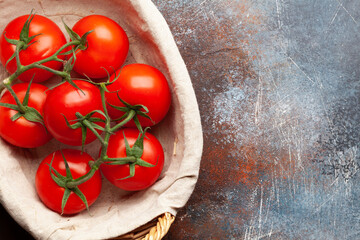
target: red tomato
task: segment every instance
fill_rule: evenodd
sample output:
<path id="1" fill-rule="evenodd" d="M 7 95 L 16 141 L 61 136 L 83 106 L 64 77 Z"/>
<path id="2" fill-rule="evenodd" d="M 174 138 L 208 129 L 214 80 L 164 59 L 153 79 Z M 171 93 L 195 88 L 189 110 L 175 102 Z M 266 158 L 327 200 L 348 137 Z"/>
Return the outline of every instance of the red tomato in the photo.
<path id="1" fill-rule="evenodd" d="M 35 178 L 35 184 L 37 193 L 41 200 L 47 207 L 56 212 L 61 213 L 62 211 L 61 204 L 62 206 L 62 200 L 65 188 L 59 186 L 51 177 L 49 168 L 52 158 L 53 161 L 51 166 L 63 176 L 66 176 L 66 172 L 65 163 L 62 155 L 60 151 L 56 151 L 45 158 L 39 166 Z M 78 150 L 70 149 L 64 149 L 62 152 L 69 166 L 73 179 L 78 178 L 86 174 L 90 170 L 89 161 L 93 161 L 92 157 L 86 153 Z M 87 181 L 79 185 L 78 187 L 85 197 L 89 206 L 93 204 L 100 194 L 102 185 L 100 172 L 96 171 L 94 175 Z M 85 203 L 72 191 L 64 208 L 64 214 L 74 214 L 83 211 L 86 207 Z"/>
<path id="2" fill-rule="evenodd" d="M 147 107 L 149 111 L 148 116 L 151 116 L 152 121 L 144 117 L 140 116 L 139 117 L 140 122 L 143 127 L 147 126 L 151 126 L 158 123 L 164 118 L 168 111 L 171 103 L 171 95 L 167 80 L 163 74 L 157 69 L 151 66 L 144 64 L 129 64 L 116 72 L 118 79 L 108 86 L 109 93 L 105 94 L 108 103 L 112 105 L 124 107 L 124 106 L 118 98 L 117 93 L 121 99 L 130 104 L 133 105 L 141 104 Z M 107 109 L 111 118 L 116 119 L 122 116 L 124 113 L 108 105 Z M 114 80 L 115 74 L 111 76 L 110 82 Z M 132 120 L 128 126 L 135 126 Z"/>
<path id="3" fill-rule="evenodd" d="M 129 48 L 129 43 L 128 38 L 125 32 L 118 23 L 107 17 L 99 15 L 90 15 L 81 19 L 71 28 L 80 36 L 84 35 L 88 31 L 92 30 L 94 31 L 87 36 L 87 48 L 84 50 L 80 50 L 76 52 L 76 61 L 73 69 L 77 72 L 92 78 L 103 78 L 108 76 L 106 70 L 111 74 L 123 64 L 127 56 Z"/>
<path id="4" fill-rule="evenodd" d="M 41 146 L 48 142 L 52 137 L 43 125 L 39 123 L 29 121 L 23 117 L 21 117 L 14 121 L 10 118 L 19 112 L 5 107 L 0 107 L 0 135 L 3 139 L 12 144 L 19 147 L 29 148 L 33 148 Z M 39 84 L 32 83 L 28 102 L 28 106 L 35 108 L 41 115 L 43 108 L 47 95 L 45 91 L 49 88 Z M 28 83 L 20 83 L 12 86 L 12 88 L 19 99 L 22 103 L 25 96 L 28 87 Z M 2 103 L 16 104 L 14 99 L 7 90 L 2 97 L 0 101 Z"/>
<path id="5" fill-rule="evenodd" d="M 133 191 L 142 190 L 152 185 L 159 177 L 163 168 L 164 162 L 164 152 L 162 146 L 155 136 L 147 132 L 144 139 L 144 147 L 141 159 L 155 166 L 153 167 L 145 167 L 137 165 L 135 167 L 135 176 L 125 179 L 119 180 L 128 176 L 129 176 L 130 172 L 129 164 L 121 165 L 109 165 L 105 163 L 100 166 L 103 175 L 114 185 L 124 190 Z M 130 147 L 132 147 L 139 135 L 139 131 L 136 129 L 127 128 L 119 131 L 110 137 L 107 152 L 107 156 L 110 158 L 121 158 L 127 156 L 125 146 L 124 133 Z"/>
<path id="6" fill-rule="evenodd" d="M 69 128 L 66 123 L 65 116 L 70 124 L 74 124 L 77 118 L 75 115 L 77 111 L 84 116 L 89 113 L 95 110 L 102 110 L 102 104 L 100 90 L 92 84 L 88 82 L 80 80 L 75 80 L 73 81 L 82 91 L 78 89 L 66 82 L 50 91 L 46 100 L 43 112 L 44 112 L 44 121 L 48 130 L 55 138 L 61 142 L 69 145 L 78 146 L 82 145 L 82 132 L 81 128 L 73 129 Z M 85 144 L 89 143 L 95 140 L 96 136 L 88 128 Z M 92 116 L 104 119 L 103 115 L 95 114 Z"/>
<path id="7" fill-rule="evenodd" d="M 42 33 L 30 42 L 31 45 L 27 49 L 20 52 L 20 60 L 23 65 L 28 65 L 32 63 L 46 58 L 52 55 L 62 46 L 67 43 L 64 35 L 58 26 L 54 22 L 47 18 L 39 15 L 35 15 L 31 22 L 29 29 L 29 36 L 33 36 Z M 14 53 L 16 47 L 6 41 L 4 36 L 10 39 L 19 39 L 20 33 L 23 26 L 29 15 L 25 15 L 12 20 L 6 27 L 0 38 L 0 57 L 1 63 L 5 66 L 6 62 Z M 20 80 L 29 82 L 32 78 L 34 76 L 33 82 L 41 82 L 46 80 L 52 76 L 53 74 L 45 70 L 34 68 L 25 72 L 19 76 Z M 15 72 L 17 68 L 15 58 L 6 65 L 7 71 L 11 74 Z M 62 63 L 57 61 L 53 61 L 43 64 L 46 66 L 57 70 L 62 67 Z M 59 59 L 65 59 L 65 56 L 61 55 L 60 54 Z"/>

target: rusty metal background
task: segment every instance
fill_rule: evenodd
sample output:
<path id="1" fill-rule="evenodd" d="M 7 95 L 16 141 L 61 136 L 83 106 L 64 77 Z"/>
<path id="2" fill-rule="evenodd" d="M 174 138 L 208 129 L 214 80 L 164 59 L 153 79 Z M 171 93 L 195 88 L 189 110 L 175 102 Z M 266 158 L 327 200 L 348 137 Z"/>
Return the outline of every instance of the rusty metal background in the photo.
<path id="1" fill-rule="evenodd" d="M 360 2 L 355 0 L 153 0 L 167 21 L 190 73 L 199 104 L 204 132 L 204 149 L 199 180 L 194 193 L 186 207 L 180 211 L 165 240 L 190 239 L 360 239 L 359 163 L 360 159 L 359 141 L 360 63 L 359 53 L 360 47 Z M 25 239 L 29 236 L 17 227 L 4 210 L 0 209 L 0 235 L 13 239 Z"/>
<path id="2" fill-rule="evenodd" d="M 360 18 L 360 2 L 355 0 L 212 0 L 191 1 L 180 0 L 162 1 L 156 0 L 156 4 L 167 20 L 190 72 L 199 103 L 202 116 L 205 143 L 199 180 L 195 191 L 188 204 L 179 214 L 166 239 L 360 239 L 359 163 L 360 159 L 359 140 L 360 42 L 359 28 Z"/>

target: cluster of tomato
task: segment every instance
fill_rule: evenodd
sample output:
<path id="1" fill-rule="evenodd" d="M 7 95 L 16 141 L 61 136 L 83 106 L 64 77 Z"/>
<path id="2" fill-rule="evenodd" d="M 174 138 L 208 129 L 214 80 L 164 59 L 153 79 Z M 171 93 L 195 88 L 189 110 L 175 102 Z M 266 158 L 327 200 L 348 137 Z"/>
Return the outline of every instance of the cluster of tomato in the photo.
<path id="1" fill-rule="evenodd" d="M 98 139 L 100 146 L 99 158 L 95 160 L 87 153 L 76 149 L 63 149 L 50 154 L 40 163 L 36 176 L 36 190 L 43 203 L 52 210 L 65 214 L 75 214 L 89 207 L 99 196 L 101 189 L 101 172 L 112 184 L 124 190 L 135 191 L 147 188 L 157 180 L 162 170 L 164 162 L 164 154 L 162 146 L 155 136 L 142 129 L 159 123 L 168 112 L 171 100 L 170 90 L 166 78 L 157 68 L 144 64 L 130 64 L 123 66 L 129 51 L 129 39 L 119 24 L 105 16 L 91 15 L 81 19 L 72 27 L 72 35 L 86 36 L 86 45 L 76 49 L 70 45 L 62 53 L 57 55 L 55 60 L 43 61 L 57 51 L 68 42 L 61 30 L 54 22 L 43 16 L 30 14 L 16 18 L 7 25 L 0 39 L 0 60 L 10 74 L 17 74 L 21 68 L 39 61 L 38 66 L 18 74 L 17 78 L 24 82 L 13 84 L 5 90 L 0 99 L 0 136 L 8 142 L 16 146 L 26 148 L 35 148 L 43 145 L 53 138 L 65 144 L 73 146 L 82 146 Z M 67 61 L 71 61 L 72 70 L 85 77 L 81 79 L 64 81 L 49 90 L 43 83 L 55 73 L 61 76 L 62 70 Z M 27 23 L 29 43 L 19 51 L 16 40 L 20 39 Z M 26 112 L 30 109 L 36 109 L 42 121 L 31 121 L 32 117 Z M 102 85 L 98 79 L 106 79 Z"/>

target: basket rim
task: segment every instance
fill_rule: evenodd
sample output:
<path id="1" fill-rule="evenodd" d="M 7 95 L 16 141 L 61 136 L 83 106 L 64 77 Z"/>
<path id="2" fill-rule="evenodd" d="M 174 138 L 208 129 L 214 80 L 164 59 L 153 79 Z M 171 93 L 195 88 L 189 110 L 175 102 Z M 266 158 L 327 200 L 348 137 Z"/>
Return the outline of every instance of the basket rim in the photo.
<path id="1" fill-rule="evenodd" d="M 110 239 L 113 240 L 150 240 L 148 239 L 155 240 L 161 240 L 168 232 L 172 224 L 175 220 L 175 216 L 168 212 L 167 212 L 147 223 L 130 232 L 120 236 L 113 238 Z"/>

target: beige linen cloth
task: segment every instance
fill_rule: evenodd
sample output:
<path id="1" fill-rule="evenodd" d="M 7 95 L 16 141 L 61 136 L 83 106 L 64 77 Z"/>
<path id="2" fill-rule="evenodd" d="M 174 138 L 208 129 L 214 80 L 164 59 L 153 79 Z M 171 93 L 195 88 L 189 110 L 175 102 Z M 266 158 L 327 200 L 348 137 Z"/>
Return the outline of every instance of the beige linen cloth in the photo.
<path id="1" fill-rule="evenodd" d="M 160 178 L 152 187 L 147 190 L 133 193 L 125 192 L 114 187 L 104 179 L 102 192 L 96 203 L 90 207 L 90 213 L 85 211 L 72 217 L 64 217 L 47 209 L 41 202 L 37 196 L 34 185 L 35 174 L 40 161 L 51 152 L 58 149 L 67 147 L 53 140 L 43 147 L 27 150 L 16 148 L 0 140 L 0 201 L 17 222 L 37 239 L 104 239 L 124 234 L 166 212 L 176 214 L 178 209 L 185 205 L 195 186 L 198 176 L 203 143 L 201 125 L 198 107 L 193 88 L 185 65 L 181 57 L 167 24 L 162 16 L 150 0 L 105 0 L 101 1 L 91 0 L 64 0 L 60 1 L 52 0 L 31 0 L 25 1 L 5 0 L 0 2 L 0 28 L 1 32 L 9 21 L 20 15 L 29 14 L 32 8 L 37 14 L 47 16 L 58 24 L 67 36 L 61 22 L 61 16 L 70 27 L 82 17 L 92 14 L 99 14 L 107 16 L 118 22 L 127 32 L 130 42 L 130 50 L 127 63 L 135 62 L 146 63 L 158 68 L 167 76 L 173 95 L 171 108 L 167 118 L 158 126 L 152 128 L 151 132 L 157 136 L 165 149 L 165 166 Z M 85 150 L 96 158 L 100 144 L 96 142 L 86 146 Z M 6 78 L 7 74 L 1 66 L 0 73 L 2 78 Z"/>

